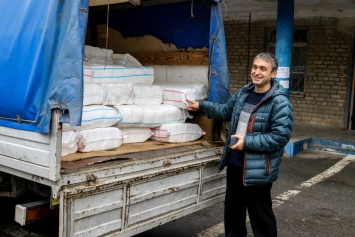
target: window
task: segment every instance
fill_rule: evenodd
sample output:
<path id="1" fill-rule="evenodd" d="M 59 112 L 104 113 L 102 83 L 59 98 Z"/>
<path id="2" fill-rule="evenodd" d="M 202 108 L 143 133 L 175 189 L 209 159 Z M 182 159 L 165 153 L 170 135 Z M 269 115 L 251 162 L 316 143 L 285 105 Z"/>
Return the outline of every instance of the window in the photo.
<path id="1" fill-rule="evenodd" d="M 297 29 L 293 31 L 293 41 L 292 58 L 292 62 L 290 80 L 290 94 L 296 96 L 304 96 L 304 90 L 306 75 L 307 51 L 307 42 L 308 34 L 307 30 L 303 29 Z M 268 52 L 272 52 L 275 53 L 276 37 L 276 29 L 269 29 L 267 32 L 268 34 L 266 38 L 267 40 L 267 48 Z"/>

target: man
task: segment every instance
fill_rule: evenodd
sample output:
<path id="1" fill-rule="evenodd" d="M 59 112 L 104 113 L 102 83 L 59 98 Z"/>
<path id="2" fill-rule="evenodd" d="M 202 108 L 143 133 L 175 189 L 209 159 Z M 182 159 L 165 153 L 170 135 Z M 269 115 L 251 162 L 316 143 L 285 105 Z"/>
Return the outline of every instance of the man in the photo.
<path id="1" fill-rule="evenodd" d="M 253 232 L 255 237 L 268 236 L 277 236 L 276 219 L 272 209 L 271 188 L 273 183 L 277 178 L 280 165 L 285 147 L 290 138 L 293 125 L 293 110 L 284 89 L 280 84 L 273 80 L 277 75 L 278 62 L 274 55 L 269 53 L 260 53 L 254 59 L 251 74 L 252 83 L 247 84 L 239 90 L 224 104 L 219 104 L 207 101 L 199 101 L 188 100 L 188 110 L 200 110 L 208 114 L 212 117 L 224 121 L 231 121 L 229 133 L 219 167 L 220 171 L 227 165 L 227 182 L 224 217 L 226 237 L 247 236 L 246 221 L 246 209 L 248 212 Z M 237 139 L 235 144 L 230 142 Z"/>

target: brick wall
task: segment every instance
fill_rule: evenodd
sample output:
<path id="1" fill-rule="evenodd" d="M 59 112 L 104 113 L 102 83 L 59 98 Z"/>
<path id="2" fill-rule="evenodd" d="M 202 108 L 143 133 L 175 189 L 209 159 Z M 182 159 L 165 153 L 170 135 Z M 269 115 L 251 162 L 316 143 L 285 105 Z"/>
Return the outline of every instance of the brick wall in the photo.
<path id="1" fill-rule="evenodd" d="M 297 20 L 293 23 L 295 27 L 305 27 L 308 31 L 308 48 L 305 89 L 305 95 L 302 97 L 290 97 L 292 103 L 294 107 L 294 118 L 295 124 L 306 124 L 314 126 L 329 127 L 339 129 L 345 129 L 348 110 L 349 85 L 352 78 L 351 72 L 352 72 L 353 31 L 349 33 L 338 29 L 338 21 L 334 18 L 314 18 L 306 20 Z M 276 21 L 266 21 L 252 22 L 250 26 L 250 44 L 248 50 L 249 34 L 249 26 L 248 22 L 242 21 L 226 21 L 225 26 L 227 49 L 228 60 L 231 83 L 231 93 L 233 93 L 248 82 L 250 82 L 250 70 L 253 58 L 258 53 L 266 50 L 265 43 L 266 27 L 275 27 Z"/>
<path id="2" fill-rule="evenodd" d="M 250 76 L 250 70 L 253 58 L 257 54 L 265 50 L 264 44 L 265 32 L 265 26 L 259 26 L 256 24 L 251 24 L 250 31 L 250 45 L 248 48 L 249 36 L 249 25 L 247 22 L 239 21 L 226 21 L 225 24 L 225 31 L 226 37 L 228 66 L 230 74 L 230 82 L 231 93 L 235 92 L 244 85 L 251 81 Z"/>

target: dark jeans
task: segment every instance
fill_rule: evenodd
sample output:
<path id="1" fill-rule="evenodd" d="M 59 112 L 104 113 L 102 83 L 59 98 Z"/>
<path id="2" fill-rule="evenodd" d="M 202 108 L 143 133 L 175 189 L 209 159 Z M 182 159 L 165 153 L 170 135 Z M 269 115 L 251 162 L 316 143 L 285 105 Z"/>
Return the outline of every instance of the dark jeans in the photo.
<path id="1" fill-rule="evenodd" d="M 246 219 L 246 211 L 248 210 L 249 217 L 254 235 L 256 237 L 276 237 L 277 235 L 276 219 L 272 209 L 271 190 L 272 184 L 257 186 L 244 186 L 243 181 L 243 167 L 237 167 L 229 166 L 227 169 L 227 187 L 225 201 L 225 210 L 224 214 L 225 232 L 226 237 L 238 237 L 247 236 Z"/>

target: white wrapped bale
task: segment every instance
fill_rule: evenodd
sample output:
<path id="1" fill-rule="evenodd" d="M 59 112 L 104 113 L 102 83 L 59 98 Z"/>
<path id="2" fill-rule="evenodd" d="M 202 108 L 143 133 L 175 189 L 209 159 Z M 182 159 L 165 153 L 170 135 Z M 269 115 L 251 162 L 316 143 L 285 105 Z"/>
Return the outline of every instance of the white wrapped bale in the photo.
<path id="1" fill-rule="evenodd" d="M 162 104 L 163 100 L 163 92 L 161 87 L 160 86 L 152 85 L 134 84 L 133 89 L 133 104 L 140 105 L 157 105 Z"/>
<path id="2" fill-rule="evenodd" d="M 118 65 L 111 65 L 95 64 L 91 64 L 90 66 L 93 73 L 92 82 L 95 83 L 128 83 L 147 84 L 151 85 L 154 80 L 154 69 L 151 67 L 126 67 Z"/>
<path id="3" fill-rule="evenodd" d="M 102 88 L 99 84 L 87 83 L 89 84 L 84 84 L 83 97 L 83 104 L 84 106 L 91 105 L 99 105 L 103 104 L 106 100 L 107 94 L 104 88 Z"/>
<path id="4" fill-rule="evenodd" d="M 120 128 L 131 127 L 157 127 L 169 123 L 183 123 L 189 116 L 188 110 L 183 110 L 171 105 L 159 104 L 161 105 L 128 105 L 114 106 L 122 117 L 122 120 L 116 125 Z"/>
<path id="5" fill-rule="evenodd" d="M 193 141 L 197 140 L 202 137 L 201 136 L 205 135 L 205 133 L 200 127 L 198 124 L 188 123 L 174 123 L 170 124 L 165 124 L 161 126 L 156 128 L 152 128 L 153 133 L 154 133 L 150 139 L 157 141 L 172 143 L 177 143 Z"/>
<path id="6" fill-rule="evenodd" d="M 141 127 L 143 128 L 123 128 L 119 129 L 121 130 L 124 137 L 123 142 L 124 143 L 137 143 L 144 142 L 150 138 L 153 134 L 153 133 L 150 128 L 145 128 Z"/>
<path id="7" fill-rule="evenodd" d="M 107 94 L 106 100 L 104 102 L 105 105 L 111 105 L 113 106 L 127 104 L 133 104 L 133 83 L 125 83 L 121 84 L 109 83 L 102 83 L 101 86 L 103 87 Z"/>
<path id="8" fill-rule="evenodd" d="M 96 128 L 80 131 L 81 139 L 80 137 L 78 151 L 81 152 L 87 152 L 103 150 L 108 150 L 117 148 L 122 145 L 123 139 L 122 133 L 118 128 L 114 127 L 108 127 L 104 128 Z"/>
<path id="9" fill-rule="evenodd" d="M 179 108 L 186 109 L 187 105 L 186 98 L 193 100 L 201 100 L 206 98 L 207 96 L 207 86 L 203 84 L 193 84 L 189 85 L 185 84 L 186 85 L 174 84 L 159 84 L 160 88 L 161 86 L 163 90 L 163 104 L 167 104 L 175 106 Z"/>
<path id="10" fill-rule="evenodd" d="M 128 54 L 114 54 L 112 55 L 113 61 L 114 64 L 129 67 L 142 67 L 142 64 L 135 58 L 131 55 L 127 53 Z"/>
<path id="11" fill-rule="evenodd" d="M 88 66 L 84 65 L 83 68 L 83 72 L 84 84 L 87 83 L 91 83 L 92 81 L 93 72 L 92 71 L 90 66 Z"/>
<path id="12" fill-rule="evenodd" d="M 62 151 L 61 155 L 64 156 L 71 154 L 76 153 L 78 149 L 78 144 L 80 137 L 80 136 L 77 132 L 73 131 L 65 131 L 67 132 L 62 132 Z"/>
<path id="13" fill-rule="evenodd" d="M 113 108 L 111 107 L 100 105 L 93 105 L 89 106 L 84 106 L 83 108 L 81 126 L 71 126 L 68 124 L 64 123 L 63 126 L 63 131 L 85 130 L 88 129 L 103 127 L 109 127 L 116 124 L 117 123 L 122 119 L 121 115 Z"/>
<path id="14" fill-rule="evenodd" d="M 107 65 L 113 65 L 113 57 L 112 59 L 113 54 L 113 50 L 111 49 L 107 49 L 107 50 L 103 48 L 95 47 L 87 45 L 85 45 L 84 56 L 84 60 L 88 62 L 89 63 L 95 63 Z"/>

